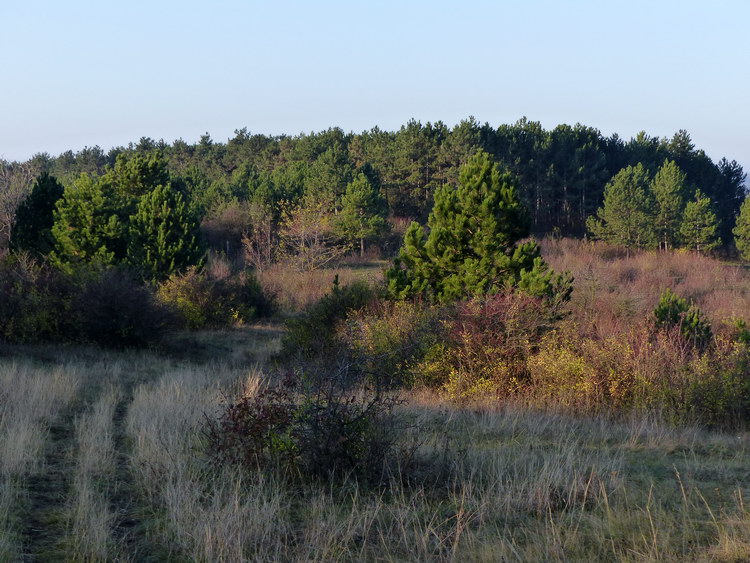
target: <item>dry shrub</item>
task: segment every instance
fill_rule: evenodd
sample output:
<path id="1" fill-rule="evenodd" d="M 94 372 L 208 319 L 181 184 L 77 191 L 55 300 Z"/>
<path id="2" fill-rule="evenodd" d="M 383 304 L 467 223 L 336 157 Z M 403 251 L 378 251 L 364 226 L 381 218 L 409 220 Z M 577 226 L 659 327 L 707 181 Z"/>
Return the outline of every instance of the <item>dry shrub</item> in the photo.
<path id="1" fill-rule="evenodd" d="M 488 397 L 505 398 L 518 392 L 527 384 L 529 376 L 526 364 L 541 336 L 551 328 L 550 312 L 542 300 L 515 293 L 507 293 L 459 303 L 449 312 L 443 323 L 442 343 L 435 346 L 420 365 L 432 383 L 443 385 L 451 398 L 462 400 Z"/>
<path id="2" fill-rule="evenodd" d="M 280 385 L 264 387 L 254 393 L 227 404 L 216 421 L 209 421 L 207 432 L 210 455 L 220 463 L 240 464 L 250 469 L 264 468 L 279 469 L 290 478 L 307 481 L 311 478 L 354 477 L 375 483 L 388 475 L 387 467 L 393 463 L 396 442 L 401 426 L 392 412 L 399 400 L 370 389 L 350 385 L 352 378 L 347 365 L 331 373 L 317 374 L 310 380 L 288 374 Z"/>
<path id="3" fill-rule="evenodd" d="M 14 254 L 0 261 L 0 340 L 12 342 L 42 342 L 52 340 L 67 340 L 71 333 L 71 303 L 75 288 L 70 279 L 48 265 L 38 262 L 26 254 Z"/>
<path id="4" fill-rule="evenodd" d="M 690 301 L 706 313 L 709 321 L 716 325 L 726 318 L 745 315 L 750 308 L 750 274 L 740 267 L 688 251 L 652 252 L 645 251 L 632 253 L 629 258 L 622 250 L 603 243 L 569 239 L 546 239 L 541 240 L 542 254 L 554 270 L 569 271 L 576 278 L 571 308 L 575 317 L 589 326 L 595 322 L 598 330 L 649 316 L 660 296 L 666 289 L 670 289 Z"/>
<path id="5" fill-rule="evenodd" d="M 336 334 L 337 324 L 344 320 L 348 314 L 364 307 L 377 298 L 377 291 L 364 282 L 356 282 L 350 285 L 340 285 L 338 278 L 335 278 L 332 290 L 318 301 L 307 308 L 303 314 L 295 318 L 289 319 L 286 324 L 287 330 L 282 341 L 282 351 L 285 356 L 302 356 L 310 358 L 334 355 L 337 347 Z"/>
<path id="6" fill-rule="evenodd" d="M 530 383 L 525 392 L 525 400 L 535 405 L 581 413 L 623 413 L 631 411 L 655 412 L 665 419 L 677 423 L 697 423 L 733 425 L 750 415 L 750 384 L 745 375 L 750 359 L 750 349 L 745 344 L 725 339 L 715 342 L 711 348 L 701 351 L 685 338 L 678 327 L 657 331 L 645 325 L 603 339 L 578 336 L 573 325 L 543 338 L 538 351 L 529 358 Z"/>

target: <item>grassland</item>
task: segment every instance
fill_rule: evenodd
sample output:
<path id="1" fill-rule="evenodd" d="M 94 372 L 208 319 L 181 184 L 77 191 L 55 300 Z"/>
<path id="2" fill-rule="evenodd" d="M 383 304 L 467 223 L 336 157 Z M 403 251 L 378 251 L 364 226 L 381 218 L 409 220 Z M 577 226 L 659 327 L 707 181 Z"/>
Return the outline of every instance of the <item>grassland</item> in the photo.
<path id="1" fill-rule="evenodd" d="M 380 487 L 369 487 L 352 480 L 336 483 L 291 484 L 268 470 L 245 471 L 211 464 L 206 452 L 205 422 L 230 398 L 256 393 L 271 375 L 270 357 L 277 351 L 282 330 L 276 322 L 225 331 L 178 335 L 161 351 L 106 352 L 91 347 L 0 347 L 0 561 L 747 561 L 750 556 L 750 432 L 664 425 L 655 415 L 578 416 L 490 402 L 458 406 L 432 391 L 403 391 L 401 413 L 411 424 L 402 440 L 418 444 L 417 454 L 424 462 L 418 480 L 395 475 Z M 612 259 L 606 267 L 601 256 L 587 262 L 585 251 L 547 244 L 546 252 L 554 264 L 574 270 L 581 284 L 574 304 L 582 318 L 595 310 L 615 324 L 646 309 L 662 283 L 678 283 L 718 319 L 739 308 L 747 293 L 745 274 L 710 262 L 696 269 L 678 256 L 655 264 L 646 256 Z M 296 278 L 282 299 L 310 299 Z M 377 267 L 363 269 L 374 277 Z"/>

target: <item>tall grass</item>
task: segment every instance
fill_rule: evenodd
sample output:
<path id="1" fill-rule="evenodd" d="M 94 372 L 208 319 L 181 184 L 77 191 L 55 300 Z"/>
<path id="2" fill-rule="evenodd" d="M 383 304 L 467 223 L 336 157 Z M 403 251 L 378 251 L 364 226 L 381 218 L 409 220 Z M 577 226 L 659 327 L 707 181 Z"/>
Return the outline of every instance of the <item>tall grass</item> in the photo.
<path id="1" fill-rule="evenodd" d="M 66 366 L 50 369 L 40 369 L 29 364 L 3 361 L 0 365 L 0 560 L 12 560 L 17 558 L 20 550 L 16 509 L 20 505 L 27 479 L 32 473 L 41 469 L 42 458 L 49 425 L 76 396 L 81 379 L 77 371 Z"/>
<path id="2" fill-rule="evenodd" d="M 115 408 L 121 396 L 121 389 L 110 384 L 89 411 L 75 419 L 75 438 L 77 449 L 75 461 L 75 471 L 68 515 L 69 523 L 68 541 L 70 558 L 77 561 L 100 561 L 112 557 L 118 550 L 111 534 L 116 517 L 111 508 L 110 494 L 116 485 L 114 481 L 116 457 L 114 445 L 114 420 Z"/>
<path id="3" fill-rule="evenodd" d="M 291 312 L 297 312 L 314 303 L 332 290 L 334 279 L 338 276 L 340 285 L 347 285 L 360 280 L 375 282 L 382 279 L 383 271 L 388 265 L 387 261 L 380 260 L 360 262 L 353 260 L 349 263 L 329 268 L 323 268 L 311 271 L 301 272 L 286 264 L 277 264 L 259 274 L 258 278 L 264 290 L 269 293 L 275 295 L 282 311 Z"/>

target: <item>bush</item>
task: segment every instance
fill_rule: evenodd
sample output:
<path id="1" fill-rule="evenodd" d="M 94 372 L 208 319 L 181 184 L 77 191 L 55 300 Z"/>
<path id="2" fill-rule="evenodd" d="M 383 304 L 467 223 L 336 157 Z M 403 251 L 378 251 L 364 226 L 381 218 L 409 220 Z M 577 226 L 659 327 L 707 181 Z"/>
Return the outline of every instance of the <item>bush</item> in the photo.
<path id="1" fill-rule="evenodd" d="M 249 322 L 256 318 L 270 315 L 274 308 L 273 299 L 264 293 L 254 276 L 248 272 L 244 272 L 219 278 L 214 278 L 195 268 L 190 268 L 186 273 L 172 276 L 159 287 L 157 294 L 162 302 L 174 308 L 179 314 L 187 328 L 194 329 L 209 327 L 222 327 Z"/>
<path id="2" fill-rule="evenodd" d="M 209 422 L 207 431 L 209 450 L 216 462 L 240 464 L 253 470 L 264 467 L 281 468 L 289 476 L 298 477 L 304 482 L 312 476 L 322 478 L 353 476 L 366 481 L 380 481 L 387 473 L 387 469 L 396 456 L 396 438 L 403 427 L 398 424 L 392 410 L 397 401 L 384 395 L 342 384 L 349 379 L 349 374 L 339 372 L 316 378 L 318 382 L 328 382 L 323 385 L 303 385 L 298 377 L 288 376 L 281 385 L 266 388 L 226 405 L 217 420 Z"/>
<path id="3" fill-rule="evenodd" d="M 526 363 L 543 334 L 551 328 L 549 311 L 542 299 L 515 293 L 496 295 L 459 303 L 444 324 L 444 344 L 439 344 L 419 367 L 427 373 L 433 383 L 443 385 L 451 398 L 459 400 L 475 398 L 483 396 L 506 397 L 520 390 L 528 381 L 529 375 Z"/>
<path id="4" fill-rule="evenodd" d="M 300 316 L 289 320 L 286 324 L 287 329 L 282 342 L 282 354 L 287 356 L 298 354 L 310 358 L 332 352 L 336 342 L 335 340 L 337 324 L 344 320 L 351 311 L 355 311 L 363 308 L 377 298 L 377 291 L 365 282 L 355 282 L 350 285 L 341 287 L 336 276 L 332 291 L 324 296 L 317 302 L 312 305 Z"/>
<path id="5" fill-rule="evenodd" d="M 158 302 L 150 289 L 134 280 L 129 274 L 116 270 L 108 270 L 82 281 L 82 287 L 73 299 L 72 306 L 78 333 L 81 340 L 105 346 L 119 347 L 146 346 L 158 343 L 167 331 L 175 325 L 175 317 L 170 309 Z"/>
<path id="6" fill-rule="evenodd" d="M 174 317 L 167 308 L 157 303 L 152 292 L 125 273 L 117 270 L 93 271 L 89 270 L 66 274 L 42 262 L 38 262 L 23 254 L 11 256 L 0 265 L 0 339 L 14 343 L 69 342 L 93 343 L 105 346 L 142 346 L 156 344 L 168 329 L 173 326 Z"/>
<path id="7" fill-rule="evenodd" d="M 71 317 L 71 303 L 75 288 L 68 277 L 46 264 L 33 259 L 27 254 L 22 253 L 11 255 L 0 262 L 0 340 L 16 343 L 30 343 L 70 339 L 74 329 Z"/>
<path id="8" fill-rule="evenodd" d="M 685 299 L 678 296 L 668 288 L 661 296 L 654 313 L 657 328 L 664 329 L 679 327 L 680 332 L 688 342 L 701 349 L 705 348 L 711 340 L 712 334 L 710 325 L 701 311 Z"/>
<path id="9" fill-rule="evenodd" d="M 375 378 L 388 387 L 407 384 L 424 383 L 425 379 L 424 375 L 416 369 L 430 351 L 440 344 L 442 327 L 441 320 L 444 315 L 444 309 L 419 302 L 377 300 L 363 309 L 350 313 L 345 323 L 339 332 L 339 337 L 364 371 L 371 379 Z"/>

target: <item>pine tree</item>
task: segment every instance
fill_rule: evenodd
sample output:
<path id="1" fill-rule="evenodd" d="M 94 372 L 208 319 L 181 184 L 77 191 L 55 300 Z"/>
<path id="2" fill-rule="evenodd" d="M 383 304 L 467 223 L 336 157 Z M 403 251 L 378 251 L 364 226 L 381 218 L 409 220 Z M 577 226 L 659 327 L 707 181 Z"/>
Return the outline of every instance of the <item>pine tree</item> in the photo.
<path id="1" fill-rule="evenodd" d="M 107 265 L 112 264 L 122 257 L 120 250 L 124 236 L 125 230 L 119 216 L 116 199 L 103 183 L 96 180 L 86 174 L 82 175 L 64 190 L 63 197 L 57 202 L 53 225 L 51 231 L 55 241 L 55 248 L 51 255 L 52 262 L 65 271 L 78 264 L 97 263 Z"/>
<path id="2" fill-rule="evenodd" d="M 651 190 L 656 201 L 657 209 L 655 218 L 657 234 L 660 247 L 665 250 L 673 248 L 678 244 L 680 224 L 685 205 L 686 193 L 686 175 L 680 169 L 674 161 L 666 160 L 658 170 L 651 184 Z"/>
<path id="3" fill-rule="evenodd" d="M 708 252 L 721 245 L 718 236 L 718 221 L 716 215 L 712 209 L 712 202 L 698 190 L 695 193 L 695 199 L 687 203 L 680 228 L 680 234 L 684 245 L 699 252 Z"/>
<path id="4" fill-rule="evenodd" d="M 517 195 L 517 178 L 509 172 L 501 170 L 486 152 L 479 151 L 462 167 L 457 188 L 447 185 L 436 189 L 434 207 L 428 218 L 429 235 L 418 223 L 412 223 L 407 231 L 401 251 L 393 266 L 387 273 L 390 292 L 398 298 L 422 295 L 444 302 L 470 295 L 478 295 L 502 291 L 511 286 L 518 286 L 522 278 L 526 280 L 525 286 L 531 294 L 547 296 L 551 284 L 566 292 L 571 280 L 559 275 L 546 277 L 546 264 L 539 258 L 539 246 L 532 242 L 516 245 L 520 239 L 528 235 L 529 221 Z"/>
<path id="5" fill-rule="evenodd" d="M 736 225 L 733 230 L 735 238 L 735 244 L 743 259 L 750 260 L 750 197 L 746 197 L 741 206 L 739 214 L 736 220 Z"/>
<path id="6" fill-rule="evenodd" d="M 166 161 L 160 151 L 154 151 L 146 155 L 136 154 L 128 158 L 122 154 L 118 155 L 114 168 L 105 175 L 104 182 L 110 181 L 120 196 L 136 198 L 145 195 L 158 185 L 166 185 L 169 181 L 169 174 Z"/>
<path id="7" fill-rule="evenodd" d="M 387 206 L 378 189 L 368 178 L 364 173 L 360 172 L 353 181 L 348 184 L 342 200 L 342 208 L 337 221 L 338 230 L 347 241 L 359 241 L 360 256 L 364 255 L 365 245 L 365 240 L 382 234 L 387 228 L 386 218 L 387 214 Z"/>
<path id="8" fill-rule="evenodd" d="M 158 186 L 140 198 L 135 214 L 130 217 L 129 240 L 127 252 L 127 260 L 130 265 L 141 272 L 145 280 L 159 281 L 199 263 L 204 255 L 204 249 L 200 235 L 198 218 L 180 193 L 168 184 Z"/>
<path id="9" fill-rule="evenodd" d="M 653 248 L 656 244 L 656 234 L 654 228 L 654 219 L 652 211 L 654 205 L 649 188 L 650 178 L 642 163 L 635 166 L 629 166 L 617 173 L 605 187 L 603 205 L 597 212 L 596 216 L 589 217 L 586 224 L 594 237 L 609 242 L 623 246 L 629 251 L 633 249 Z"/>
<path id="10" fill-rule="evenodd" d="M 64 189 L 57 179 L 45 172 L 35 182 L 30 193 L 19 207 L 16 214 L 16 218 L 10 241 L 11 248 L 17 251 L 27 251 L 36 254 L 45 255 L 52 251 L 55 241 L 51 231 L 54 221 L 54 214 L 57 202 L 63 195 Z"/>

